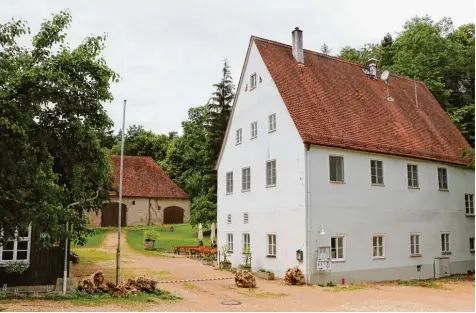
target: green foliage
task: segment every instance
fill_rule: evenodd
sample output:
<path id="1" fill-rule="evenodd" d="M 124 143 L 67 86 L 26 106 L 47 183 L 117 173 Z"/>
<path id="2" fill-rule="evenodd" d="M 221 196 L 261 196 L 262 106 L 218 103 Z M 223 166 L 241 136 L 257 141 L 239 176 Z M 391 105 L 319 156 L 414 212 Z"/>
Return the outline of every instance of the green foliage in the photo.
<path id="1" fill-rule="evenodd" d="M 13 273 L 20 274 L 24 273 L 29 267 L 29 262 L 27 261 L 10 261 L 5 268 L 5 272 L 11 274 Z"/>
<path id="2" fill-rule="evenodd" d="M 147 240 L 158 240 L 160 233 L 157 231 L 153 229 L 149 229 L 144 231 L 144 239 Z"/>
<path id="3" fill-rule="evenodd" d="M 107 150 L 102 146 L 106 132 L 113 126 L 103 107 L 103 103 L 113 99 L 110 89 L 110 83 L 118 80 L 118 75 L 108 67 L 101 55 L 104 46 L 105 36 L 88 37 L 78 46 L 73 49 L 66 44 L 66 30 L 72 20 L 69 11 L 63 11 L 43 23 L 38 33 L 34 35 L 30 47 L 18 44 L 17 39 L 30 32 L 24 21 L 14 21 L 0 25 L 0 148 L 0 227 L 5 234 L 4 239 L 15 236 L 15 229 L 33 225 L 34 239 L 43 233 L 49 234 L 41 242 L 45 247 L 68 236 L 77 242 L 83 242 L 90 230 L 86 228 L 87 218 L 81 213 L 88 210 L 98 210 L 103 200 L 107 199 L 111 181 L 111 171 Z M 67 220 L 75 226 L 66 232 L 65 225 Z M 100 187 L 104 191 L 95 197 Z M 67 205 L 78 201 L 75 207 Z"/>

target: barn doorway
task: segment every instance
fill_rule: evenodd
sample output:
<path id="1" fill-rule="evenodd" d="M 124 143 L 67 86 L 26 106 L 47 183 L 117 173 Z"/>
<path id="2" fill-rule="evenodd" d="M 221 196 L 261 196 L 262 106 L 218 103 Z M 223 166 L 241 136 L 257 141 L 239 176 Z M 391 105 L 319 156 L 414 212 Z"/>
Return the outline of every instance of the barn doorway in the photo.
<path id="1" fill-rule="evenodd" d="M 183 223 L 184 217 L 184 209 L 181 208 L 176 206 L 171 206 L 164 209 L 164 224 L 179 224 Z"/>
<path id="2" fill-rule="evenodd" d="M 101 226 L 104 227 L 117 227 L 118 225 L 118 211 L 119 203 L 115 202 L 111 202 L 103 205 L 101 217 Z M 127 226 L 127 207 L 128 206 L 123 203 L 122 202 L 121 219 L 121 226 Z"/>

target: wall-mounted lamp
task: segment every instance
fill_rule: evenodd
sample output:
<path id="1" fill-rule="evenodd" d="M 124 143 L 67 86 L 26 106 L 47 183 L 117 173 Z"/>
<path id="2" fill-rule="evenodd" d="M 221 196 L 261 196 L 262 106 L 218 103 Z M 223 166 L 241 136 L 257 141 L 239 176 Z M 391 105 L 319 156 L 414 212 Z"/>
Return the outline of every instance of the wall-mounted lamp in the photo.
<path id="1" fill-rule="evenodd" d="M 319 235 L 324 236 L 322 235 L 326 235 L 326 233 L 322 224 L 319 226 L 318 232 L 319 230 Z"/>

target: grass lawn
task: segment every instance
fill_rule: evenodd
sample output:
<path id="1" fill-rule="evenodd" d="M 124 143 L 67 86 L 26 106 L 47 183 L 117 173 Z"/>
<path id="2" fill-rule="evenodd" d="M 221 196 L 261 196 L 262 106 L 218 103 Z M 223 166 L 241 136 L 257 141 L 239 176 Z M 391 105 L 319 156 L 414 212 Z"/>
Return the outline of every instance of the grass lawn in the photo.
<path id="1" fill-rule="evenodd" d="M 108 227 L 106 228 L 94 228 L 95 234 L 91 236 L 86 239 L 86 244 L 81 246 L 82 245 L 77 245 L 72 243 L 71 246 L 72 249 L 79 248 L 96 248 L 100 246 L 104 240 L 108 232 L 117 230 L 115 229 L 117 228 Z"/>
<path id="2" fill-rule="evenodd" d="M 178 245 L 198 245 L 197 235 L 198 233 L 198 226 L 193 228 L 190 224 L 175 224 L 173 233 L 169 231 L 170 225 L 164 226 L 151 226 L 129 227 L 127 229 L 127 242 L 131 247 L 139 252 L 142 252 L 150 255 L 159 254 L 156 252 L 173 252 L 173 246 Z M 155 229 L 160 233 L 159 237 L 155 244 L 157 251 L 144 250 L 144 231 L 149 229 Z M 205 246 L 210 246 L 210 230 L 204 228 L 204 238 L 203 242 Z"/>

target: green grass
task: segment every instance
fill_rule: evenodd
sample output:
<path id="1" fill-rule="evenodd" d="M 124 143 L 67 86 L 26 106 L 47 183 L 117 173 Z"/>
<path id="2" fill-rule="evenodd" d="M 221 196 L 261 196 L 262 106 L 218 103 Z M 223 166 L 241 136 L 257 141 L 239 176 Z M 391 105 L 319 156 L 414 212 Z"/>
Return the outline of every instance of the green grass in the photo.
<path id="1" fill-rule="evenodd" d="M 114 228 L 109 227 L 105 228 L 95 228 L 94 231 L 95 233 L 91 236 L 86 239 L 86 241 L 85 245 L 77 245 L 73 243 L 71 244 L 72 249 L 77 248 L 96 248 L 100 246 L 104 240 L 108 232 L 114 231 L 116 229 Z"/>
<path id="2" fill-rule="evenodd" d="M 74 249 L 73 251 L 79 255 L 80 259 L 80 264 L 93 264 L 99 262 L 107 261 L 112 260 L 115 258 L 115 254 L 109 252 L 96 249 L 91 249 L 83 248 L 81 249 Z"/>
<path id="3" fill-rule="evenodd" d="M 411 280 L 401 281 L 397 281 L 397 285 L 399 286 L 403 286 L 422 287 L 439 289 L 443 288 L 443 286 L 435 281 L 436 280 L 427 279 L 429 280 Z"/>
<path id="4" fill-rule="evenodd" d="M 189 224 L 179 224 L 174 226 L 174 231 L 172 232 L 168 231 L 170 225 L 164 226 L 155 226 L 133 227 L 127 228 L 127 234 L 126 236 L 128 244 L 137 251 L 149 255 L 158 255 L 162 252 L 173 252 L 173 246 L 178 245 L 198 245 L 197 235 L 198 231 L 198 227 L 193 227 Z M 149 229 L 154 229 L 160 232 L 159 237 L 155 244 L 156 251 L 144 250 L 144 231 Z M 209 230 L 204 228 L 204 238 L 203 242 L 205 246 L 210 246 Z M 162 229 L 167 231 L 159 231 Z"/>
<path id="5" fill-rule="evenodd" d="M 130 295 L 118 297 L 114 297 L 110 294 L 89 294 L 80 292 L 63 295 L 61 294 L 48 294 L 40 295 L 36 297 L 27 295 L 11 296 L 13 295 L 0 294 L 0 302 L 6 301 L 7 303 L 10 301 L 28 299 L 50 300 L 57 301 L 70 301 L 71 304 L 75 306 L 98 306 L 108 304 L 135 305 L 144 305 L 144 303 L 150 302 L 155 303 L 163 301 L 176 301 L 181 299 L 181 298 L 162 290 L 157 290 L 153 293 L 149 293 L 141 292 L 135 295 Z"/>

